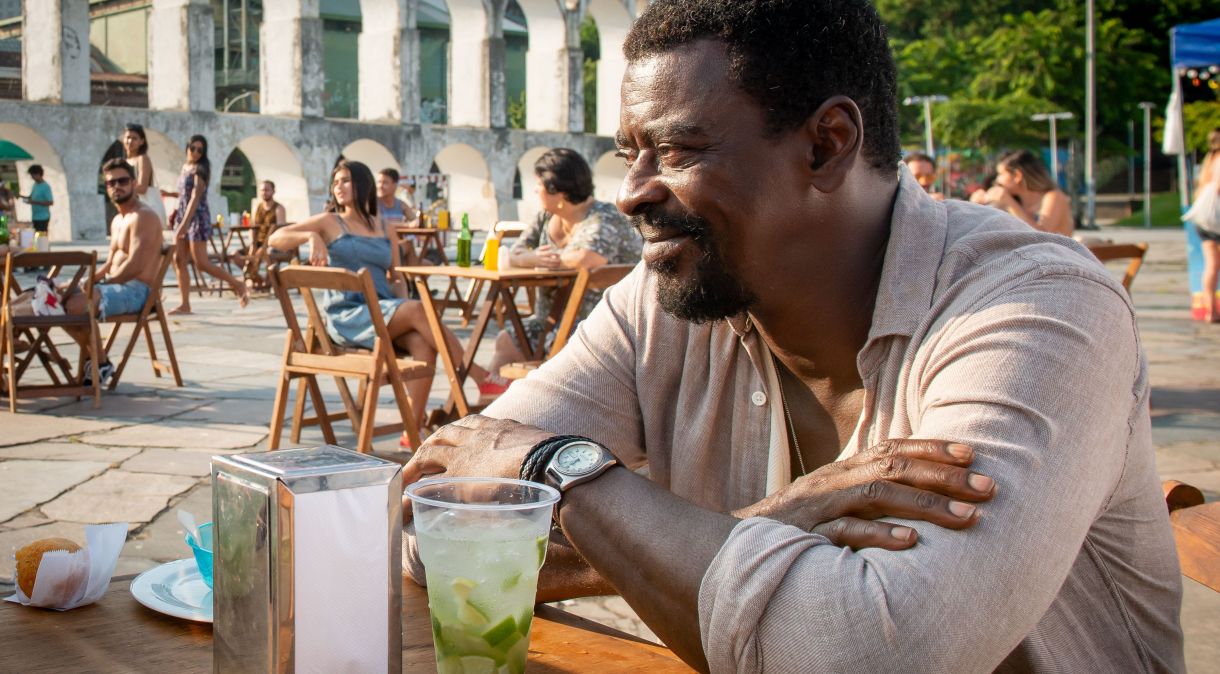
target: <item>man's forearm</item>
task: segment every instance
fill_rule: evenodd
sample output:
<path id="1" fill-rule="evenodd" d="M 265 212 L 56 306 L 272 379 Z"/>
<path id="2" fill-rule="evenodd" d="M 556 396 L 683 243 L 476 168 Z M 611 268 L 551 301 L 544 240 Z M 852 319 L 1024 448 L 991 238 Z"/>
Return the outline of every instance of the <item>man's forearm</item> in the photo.
<path id="1" fill-rule="evenodd" d="M 698 595 L 704 573 L 738 521 L 730 516 L 701 509 L 625 468 L 614 468 L 597 479 L 566 492 L 560 518 L 565 535 L 592 567 L 615 588 L 659 637 L 687 663 L 699 670 L 707 670 L 701 639 L 698 612 Z"/>
<path id="2" fill-rule="evenodd" d="M 551 602 L 580 597 L 612 595 L 618 591 L 596 571 L 589 564 L 572 546 L 560 532 L 553 532 L 547 554 L 546 562 L 539 576 L 537 595 L 537 602 Z"/>

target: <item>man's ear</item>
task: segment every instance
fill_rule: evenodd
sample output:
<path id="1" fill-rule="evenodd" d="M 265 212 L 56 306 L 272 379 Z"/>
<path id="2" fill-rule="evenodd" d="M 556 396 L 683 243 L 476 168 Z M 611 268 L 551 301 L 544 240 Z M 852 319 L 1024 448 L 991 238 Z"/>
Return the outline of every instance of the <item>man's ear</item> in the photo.
<path id="1" fill-rule="evenodd" d="M 857 159 L 863 140 L 863 121 L 858 106 L 849 97 L 839 95 L 828 99 L 805 121 L 804 138 L 807 143 L 807 160 L 811 173 L 812 185 L 821 192 L 828 193 L 835 191 L 842 185 Z"/>

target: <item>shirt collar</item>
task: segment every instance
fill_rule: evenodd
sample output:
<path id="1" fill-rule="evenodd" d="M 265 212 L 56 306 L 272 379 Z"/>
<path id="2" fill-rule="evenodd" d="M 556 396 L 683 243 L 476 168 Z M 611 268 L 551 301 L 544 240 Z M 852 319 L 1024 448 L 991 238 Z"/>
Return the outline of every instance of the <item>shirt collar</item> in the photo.
<path id="1" fill-rule="evenodd" d="M 899 167 L 899 184 L 891 218 L 891 228 L 866 349 L 874 340 L 888 336 L 912 336 L 932 304 L 937 274 L 944 252 L 948 229 L 945 205 L 928 195 L 905 167 Z"/>

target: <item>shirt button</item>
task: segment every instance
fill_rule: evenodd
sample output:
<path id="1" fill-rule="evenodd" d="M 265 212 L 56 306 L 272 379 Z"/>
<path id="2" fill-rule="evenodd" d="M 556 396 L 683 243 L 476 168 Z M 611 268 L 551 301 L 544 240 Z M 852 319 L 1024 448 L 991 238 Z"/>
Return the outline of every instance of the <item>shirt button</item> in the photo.
<path id="1" fill-rule="evenodd" d="M 766 404 L 767 400 L 766 394 L 761 391 L 755 391 L 751 396 L 751 401 L 757 406 L 762 406 Z"/>

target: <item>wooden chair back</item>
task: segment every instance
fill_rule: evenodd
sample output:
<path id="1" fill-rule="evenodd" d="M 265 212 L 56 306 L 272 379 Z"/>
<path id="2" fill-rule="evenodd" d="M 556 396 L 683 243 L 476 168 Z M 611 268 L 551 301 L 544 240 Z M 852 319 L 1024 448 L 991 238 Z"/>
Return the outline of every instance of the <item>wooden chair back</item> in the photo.
<path id="1" fill-rule="evenodd" d="M 604 291 L 627 276 L 634 268 L 635 264 L 608 264 L 591 270 L 582 268 L 578 270 L 556 329 L 556 336 L 545 358 L 550 359 L 560 352 L 569 340 L 575 329 L 580 307 L 589 291 Z M 506 364 L 499 369 L 500 376 L 513 380 L 521 379 L 540 366 L 542 361 L 527 361 Z"/>
<path id="2" fill-rule="evenodd" d="M 326 442 L 335 442 L 331 421 L 343 418 L 344 414 L 328 414 L 316 381 L 317 375 L 330 376 L 335 379 L 349 419 L 358 435 L 358 450 L 364 452 L 370 451 L 373 436 L 406 430 L 413 447 L 420 444 L 417 416 L 406 393 L 404 379 L 431 375 L 429 364 L 397 358 L 377 297 L 370 272 L 365 268 L 357 272 L 341 269 L 292 265 L 285 268 L 271 270 L 272 283 L 288 327 L 282 372 L 273 415 L 269 449 L 278 448 L 283 425 L 288 383 L 293 379 L 299 379 L 292 431 L 292 442 L 299 442 L 301 427 L 309 425 L 321 425 Z M 326 330 L 326 319 L 315 295 L 318 290 L 360 294 L 366 304 L 375 336 L 373 348 L 369 350 L 335 345 Z M 374 425 L 378 389 L 388 383 L 392 388 L 403 422 L 378 427 Z M 303 330 L 290 294 L 297 289 L 305 309 L 306 324 Z M 354 378 L 360 381 L 359 402 L 351 394 L 344 380 Z M 310 396 L 316 416 L 308 419 L 304 416 L 305 393 Z"/>
<path id="3" fill-rule="evenodd" d="M 1181 569 L 1184 575 L 1220 593 L 1220 503 L 1204 504 L 1203 494 L 1195 487 L 1171 480 L 1162 484 L 1174 532 Z"/>
<path id="4" fill-rule="evenodd" d="M 1122 279 L 1122 286 L 1130 292 L 1132 282 L 1140 269 L 1148 249 L 1148 244 L 1141 242 L 1132 244 L 1094 243 L 1088 246 L 1089 250 L 1103 264 L 1110 261 L 1129 259 L 1129 263 Z"/>
<path id="5" fill-rule="evenodd" d="M 144 335 L 154 375 L 158 379 L 166 372 L 173 378 L 177 387 L 183 387 L 183 383 L 162 301 L 162 292 L 168 271 L 173 262 L 174 250 L 173 245 L 162 245 L 158 266 L 146 302 L 138 313 L 110 316 L 101 322 L 114 324 L 105 342 L 104 352 L 109 354 L 117 339 L 123 324 L 135 324 L 130 339 L 108 385 L 109 391 L 116 388 L 141 334 Z M 154 320 L 158 323 L 167 355 L 168 362 L 163 362 L 158 358 L 152 335 L 151 324 Z"/>
<path id="6" fill-rule="evenodd" d="M 635 264 L 607 264 L 591 270 L 580 269 L 558 325 L 556 337 L 546 357 L 551 358 L 564 347 L 575 329 L 580 308 L 587 294 L 592 291 L 604 291 L 624 278 L 635 268 Z"/>
<path id="7" fill-rule="evenodd" d="M 93 280 L 96 273 L 96 252 L 59 251 L 10 253 L 6 255 L 4 268 L 3 295 L 0 299 L 0 362 L 5 363 L 4 382 L 11 412 L 16 414 L 18 397 L 94 396 L 93 408 L 100 408 L 100 380 L 101 348 L 96 314 L 92 312 L 47 316 L 22 315 L 15 312 L 15 306 L 23 291 L 16 277 L 18 270 L 49 267 L 48 276 L 56 279 L 56 295 L 60 306 L 66 306 L 70 297 L 78 293 L 82 294 L 87 306 L 95 306 Z M 78 374 L 74 374 L 50 336 L 50 331 L 56 327 L 85 329 L 90 337 L 78 357 Z M 20 380 L 36 357 L 51 379 L 52 384 L 21 386 Z M 15 343 L 18 336 L 28 337 L 30 343 L 24 357 L 16 353 Z M 91 382 L 87 387 L 84 383 L 84 363 L 87 359 L 92 365 Z M 74 268 L 74 272 L 66 283 L 61 281 L 64 270 Z"/>

